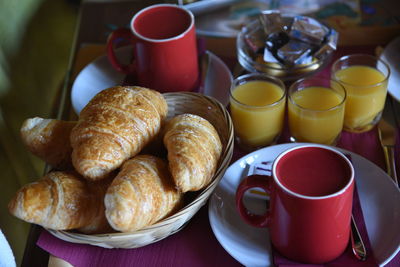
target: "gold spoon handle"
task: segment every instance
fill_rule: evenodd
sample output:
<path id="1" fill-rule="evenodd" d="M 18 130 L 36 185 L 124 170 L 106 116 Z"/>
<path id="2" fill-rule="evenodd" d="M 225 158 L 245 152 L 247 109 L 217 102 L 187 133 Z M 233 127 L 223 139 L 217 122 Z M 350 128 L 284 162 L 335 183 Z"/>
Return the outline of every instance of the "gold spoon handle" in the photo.
<path id="1" fill-rule="evenodd" d="M 365 261 L 367 257 L 367 254 L 366 249 L 363 242 L 354 219 L 353 214 L 351 217 L 351 242 L 353 254 L 357 257 L 356 258 L 362 261 Z"/>

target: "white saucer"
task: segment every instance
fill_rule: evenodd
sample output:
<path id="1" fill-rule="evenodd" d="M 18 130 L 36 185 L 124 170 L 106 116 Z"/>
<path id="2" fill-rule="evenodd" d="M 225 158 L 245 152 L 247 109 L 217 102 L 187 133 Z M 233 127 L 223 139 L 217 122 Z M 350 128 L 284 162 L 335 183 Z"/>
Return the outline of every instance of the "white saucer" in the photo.
<path id="1" fill-rule="evenodd" d="M 212 229 L 217 239 L 227 252 L 244 266 L 273 266 L 271 255 L 268 230 L 264 228 L 256 228 L 245 223 L 240 217 L 235 206 L 235 191 L 242 178 L 247 175 L 249 165 L 263 161 L 273 161 L 280 153 L 289 148 L 301 144 L 282 144 L 261 149 L 244 156 L 229 167 L 212 196 L 209 203 L 209 218 Z M 366 159 L 349 151 L 341 150 L 342 151 L 351 154 L 353 163 L 356 173 L 356 182 L 367 229 L 375 257 L 379 265 L 383 265 L 390 261 L 400 249 L 400 232 L 398 228 L 400 224 L 400 192 L 388 175 L 377 166 Z M 265 209 L 265 201 L 255 195 L 248 203 L 250 209 L 254 211 Z"/>
<path id="2" fill-rule="evenodd" d="M 106 55 L 103 55 L 98 58 L 89 64 L 79 73 L 74 82 L 71 91 L 71 100 L 74 111 L 78 114 L 89 101 L 100 91 L 113 86 L 122 84 L 126 75 L 115 70 L 110 64 Z M 219 100 L 222 104 L 227 105 L 229 101 L 229 91 L 233 77 L 229 69 L 222 60 L 212 53 L 207 50 L 204 56 L 209 56 L 209 66 L 208 71 L 205 76 L 204 86 L 201 88 L 200 92 L 206 95 L 211 96 Z M 131 58 L 131 48 L 127 47 L 122 47 L 116 51 L 117 57 L 121 59 L 121 61 Z"/>
<path id="3" fill-rule="evenodd" d="M 15 258 L 13 254 L 13 252 L 6 238 L 1 229 L 0 230 L 0 266 L 9 267 L 15 267 L 16 265 Z"/>
<path id="4" fill-rule="evenodd" d="M 400 92 L 399 88 L 400 82 L 400 37 L 397 37 L 388 44 L 385 48 L 383 52 L 380 57 L 383 60 L 389 65 L 391 73 L 389 78 L 388 91 L 391 95 L 395 99 L 400 102 Z"/>

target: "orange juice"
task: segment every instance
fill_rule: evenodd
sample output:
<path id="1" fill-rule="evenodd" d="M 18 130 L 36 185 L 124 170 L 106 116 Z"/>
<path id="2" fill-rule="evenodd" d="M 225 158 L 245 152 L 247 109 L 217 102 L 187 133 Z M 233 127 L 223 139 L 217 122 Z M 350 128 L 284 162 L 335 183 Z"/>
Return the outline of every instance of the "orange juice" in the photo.
<path id="1" fill-rule="evenodd" d="M 251 81 L 239 85 L 232 90 L 231 95 L 230 107 L 236 135 L 239 139 L 241 143 L 251 147 L 257 147 L 270 144 L 280 133 L 282 129 L 285 109 L 285 92 L 283 88 L 269 81 Z"/>
<path id="2" fill-rule="evenodd" d="M 308 142 L 312 142 L 324 144 L 332 144 L 339 135 L 343 127 L 344 109 L 343 96 L 331 89 L 323 87 L 319 87 L 307 87 L 301 90 L 296 91 L 290 95 L 290 100 L 288 103 L 288 115 L 291 134 L 297 141 Z"/>
<path id="3" fill-rule="evenodd" d="M 355 65 L 342 69 L 341 69 L 334 73 L 336 79 L 340 81 L 346 89 L 347 95 L 344 124 L 345 129 L 352 131 L 357 131 L 358 128 L 364 131 L 373 127 L 373 122 L 382 111 L 384 107 L 387 90 L 387 79 L 383 73 L 376 69 L 368 66 Z M 366 130 L 365 127 L 369 127 Z"/>

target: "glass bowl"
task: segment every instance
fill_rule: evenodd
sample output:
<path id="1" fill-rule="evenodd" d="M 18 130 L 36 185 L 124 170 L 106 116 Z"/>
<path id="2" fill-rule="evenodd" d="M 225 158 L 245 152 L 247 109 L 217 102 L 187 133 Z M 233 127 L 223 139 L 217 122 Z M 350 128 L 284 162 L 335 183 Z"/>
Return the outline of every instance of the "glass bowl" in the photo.
<path id="1" fill-rule="evenodd" d="M 291 81 L 306 77 L 310 75 L 314 74 L 322 69 L 330 62 L 333 51 L 328 51 L 318 55 L 318 57 L 313 57 L 311 62 L 306 64 L 298 64 L 290 66 L 287 66 L 280 63 L 270 62 L 264 61 L 262 55 L 255 53 L 247 43 L 245 40 L 245 36 L 252 35 L 259 35 L 263 33 L 263 29 L 260 20 L 257 19 L 244 26 L 238 35 L 236 40 L 237 50 L 237 57 L 240 64 L 247 72 L 258 72 L 279 78 L 283 81 Z M 282 17 L 285 27 L 289 27 L 291 24 L 295 15 L 282 14 Z M 325 25 L 322 25 L 328 33 L 329 28 Z"/>

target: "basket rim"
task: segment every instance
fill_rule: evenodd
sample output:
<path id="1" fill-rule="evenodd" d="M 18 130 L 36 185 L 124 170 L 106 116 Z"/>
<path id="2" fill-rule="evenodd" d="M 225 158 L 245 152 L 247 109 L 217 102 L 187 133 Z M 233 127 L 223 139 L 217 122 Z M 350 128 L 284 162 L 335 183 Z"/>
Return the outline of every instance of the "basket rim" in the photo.
<path id="1" fill-rule="evenodd" d="M 134 236 L 137 236 L 149 233 L 153 231 L 158 230 L 162 227 L 173 224 L 181 217 L 190 213 L 195 207 L 193 214 L 189 215 L 189 218 L 183 224 L 183 225 L 187 223 L 207 201 L 210 196 L 222 178 L 230 162 L 233 155 L 234 137 L 233 123 L 229 113 L 223 104 L 213 97 L 193 92 L 170 92 L 163 94 L 167 101 L 171 97 L 179 97 L 200 98 L 204 101 L 206 101 L 218 109 L 218 110 L 224 118 L 224 123 L 227 127 L 228 136 L 226 136 L 226 143 L 222 152 L 219 163 L 214 175 L 213 179 L 206 188 L 202 189 L 195 199 L 183 207 L 177 212 L 153 224 L 138 230 L 131 232 L 119 232 L 96 234 L 86 234 L 77 232 L 73 232 L 69 230 L 56 230 L 45 228 L 47 231 L 60 238 L 65 238 L 72 242 L 88 244 L 98 243 L 102 243 L 119 239 L 128 239 Z M 180 230 L 182 226 L 175 231 L 166 233 L 164 237 L 166 237 Z M 156 238 L 152 243 L 163 238 Z"/>

